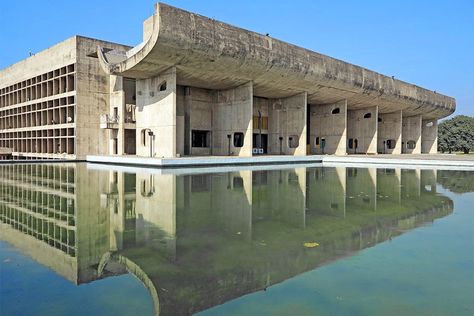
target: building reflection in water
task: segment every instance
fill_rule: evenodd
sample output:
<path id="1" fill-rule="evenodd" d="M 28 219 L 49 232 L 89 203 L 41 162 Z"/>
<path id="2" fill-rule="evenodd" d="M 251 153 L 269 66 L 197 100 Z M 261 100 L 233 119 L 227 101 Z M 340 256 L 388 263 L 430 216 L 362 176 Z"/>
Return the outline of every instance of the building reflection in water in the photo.
<path id="1" fill-rule="evenodd" d="M 269 286 L 333 260 L 384 241 L 420 225 L 451 213 L 453 209 L 452 200 L 436 193 L 437 171 L 420 170 L 330 167 L 302 167 L 271 170 L 236 170 L 222 173 L 179 174 L 165 170 L 150 174 L 146 169 L 136 169 L 132 174 L 109 169 L 91 169 L 85 164 L 27 164 L 0 166 L 0 204 L 1 238 L 74 283 L 79 284 L 127 272 L 135 274 L 149 291 L 157 314 L 190 314 Z M 321 246 L 313 249 L 304 248 L 303 243 L 316 240 Z"/>

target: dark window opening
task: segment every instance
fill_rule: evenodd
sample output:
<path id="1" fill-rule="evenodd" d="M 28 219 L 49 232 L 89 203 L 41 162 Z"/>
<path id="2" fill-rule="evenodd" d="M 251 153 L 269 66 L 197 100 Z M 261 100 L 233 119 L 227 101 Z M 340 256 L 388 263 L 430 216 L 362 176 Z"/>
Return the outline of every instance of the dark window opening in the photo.
<path id="1" fill-rule="evenodd" d="M 396 145 L 396 140 L 392 139 L 390 139 L 386 141 L 386 145 L 388 149 L 394 149 Z"/>
<path id="2" fill-rule="evenodd" d="M 354 143 L 354 141 L 351 137 L 348 141 L 348 147 L 349 149 L 353 149 Z"/>
<path id="3" fill-rule="evenodd" d="M 320 138 L 318 137 L 316 137 L 315 141 L 315 145 L 318 146 L 320 145 Z"/>
<path id="4" fill-rule="evenodd" d="M 333 109 L 331 113 L 334 114 L 339 114 L 340 112 L 340 108 L 336 108 L 334 109 Z"/>
<path id="5" fill-rule="evenodd" d="M 383 121 L 382 118 L 379 117 L 378 120 L 379 123 Z"/>
<path id="6" fill-rule="evenodd" d="M 366 113 L 366 115 L 365 113 L 363 117 L 364 119 L 371 118 L 372 114 L 371 116 L 371 113 Z"/>
<path id="7" fill-rule="evenodd" d="M 410 149 L 415 149 L 416 145 L 416 142 L 412 140 L 409 140 L 407 143 L 407 148 Z"/>
<path id="8" fill-rule="evenodd" d="M 167 83 L 165 80 L 164 82 L 160 84 L 159 89 L 159 91 L 165 91 L 167 88 Z"/>
<path id="9" fill-rule="evenodd" d="M 290 136 L 288 139 L 288 144 L 289 148 L 297 148 L 299 145 L 299 137 L 297 136 Z"/>
<path id="10" fill-rule="evenodd" d="M 192 130 L 192 147 L 199 147 L 204 148 L 209 147 L 209 139 L 210 131 L 194 130 Z"/>
<path id="11" fill-rule="evenodd" d="M 234 147 L 243 147 L 244 141 L 244 134 L 240 132 L 236 132 L 238 133 L 234 133 Z"/>

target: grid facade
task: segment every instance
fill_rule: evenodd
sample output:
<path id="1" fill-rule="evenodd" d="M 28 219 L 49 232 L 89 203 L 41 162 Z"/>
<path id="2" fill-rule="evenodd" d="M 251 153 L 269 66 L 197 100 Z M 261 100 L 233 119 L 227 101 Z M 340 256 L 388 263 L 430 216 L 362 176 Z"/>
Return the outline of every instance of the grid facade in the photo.
<path id="1" fill-rule="evenodd" d="M 76 226 L 76 212 L 75 183 L 76 171 L 74 166 L 60 166 L 40 164 L 12 165 L 0 165 L 0 222 L 46 243 L 73 257 L 77 255 Z"/>
<path id="2" fill-rule="evenodd" d="M 75 142 L 76 92 L 76 63 L 65 66 L 0 89 L 0 148 L 10 148 L 15 158 L 22 159 L 53 158 L 63 158 L 68 156 L 75 155 Z"/>

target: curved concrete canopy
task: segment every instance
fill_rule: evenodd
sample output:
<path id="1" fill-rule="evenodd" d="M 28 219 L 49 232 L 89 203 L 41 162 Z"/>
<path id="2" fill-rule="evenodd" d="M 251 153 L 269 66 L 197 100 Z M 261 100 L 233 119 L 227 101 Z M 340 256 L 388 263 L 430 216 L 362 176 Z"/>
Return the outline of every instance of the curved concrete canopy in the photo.
<path id="1" fill-rule="evenodd" d="M 253 32 L 242 29 L 158 2 L 152 20 L 153 27 L 147 40 L 129 51 L 116 54 L 108 54 L 99 48 L 98 54 L 102 67 L 107 73 L 136 78 L 146 78 L 154 76 L 173 66 L 177 68 L 177 84 L 212 89 L 227 89 L 252 80 L 254 87 L 254 95 L 269 98 L 287 97 L 304 91 L 308 92 L 308 104 L 325 104 L 347 99 L 349 109 L 358 109 L 379 105 L 379 113 L 387 113 L 403 109 L 403 116 L 422 115 L 424 119 L 441 118 L 453 113 L 456 105 L 454 99 L 420 87 L 302 48 Z"/>

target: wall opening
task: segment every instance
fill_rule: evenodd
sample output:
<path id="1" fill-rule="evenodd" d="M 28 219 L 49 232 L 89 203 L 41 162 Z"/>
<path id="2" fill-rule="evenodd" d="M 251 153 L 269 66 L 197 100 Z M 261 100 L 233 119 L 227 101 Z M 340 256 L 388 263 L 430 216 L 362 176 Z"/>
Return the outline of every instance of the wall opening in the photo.
<path id="1" fill-rule="evenodd" d="M 407 143 L 407 149 L 415 149 L 416 145 L 416 142 L 413 140 L 409 140 Z"/>
<path id="2" fill-rule="evenodd" d="M 333 109 L 331 113 L 334 114 L 339 114 L 340 112 L 340 108 L 336 108 L 334 109 Z"/>
<path id="3" fill-rule="evenodd" d="M 236 132 L 238 133 L 234 133 L 234 147 L 243 147 L 244 141 L 244 134 L 241 132 Z"/>
<path id="4" fill-rule="evenodd" d="M 210 131 L 204 130 L 192 130 L 192 147 L 206 148 L 210 146 Z"/>
<path id="5" fill-rule="evenodd" d="M 372 114 L 370 113 L 365 113 L 363 117 L 365 119 L 371 118 Z"/>
<path id="6" fill-rule="evenodd" d="M 293 136 L 289 136 L 288 139 L 288 147 L 291 148 L 297 148 L 299 145 L 299 137 L 294 135 Z"/>

